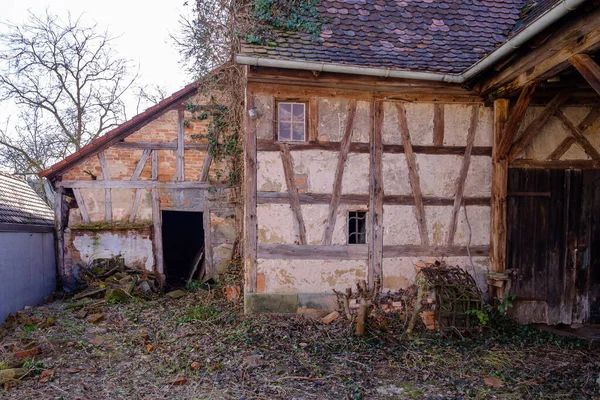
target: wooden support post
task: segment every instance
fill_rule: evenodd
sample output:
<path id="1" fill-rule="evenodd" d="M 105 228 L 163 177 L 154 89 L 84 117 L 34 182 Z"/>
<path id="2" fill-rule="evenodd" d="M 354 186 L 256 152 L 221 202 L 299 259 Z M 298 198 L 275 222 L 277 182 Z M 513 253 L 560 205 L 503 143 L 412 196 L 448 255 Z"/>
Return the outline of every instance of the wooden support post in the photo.
<path id="1" fill-rule="evenodd" d="M 467 137 L 467 146 L 465 152 L 459 177 L 457 183 L 454 205 L 449 228 L 449 232 L 447 240 L 447 245 L 452 245 L 454 242 L 458 215 L 463 202 L 463 197 L 465 184 L 469 169 L 470 164 L 471 152 L 473 147 L 478 124 L 479 110 L 479 106 L 473 106 L 472 109 L 470 124 Z"/>
<path id="2" fill-rule="evenodd" d="M 105 192 L 105 222 L 112 222 L 112 206 L 111 189 L 106 187 Z M 110 176 L 105 156 L 103 151 L 98 154 L 98 158 L 101 166 L 103 179 L 105 181 L 110 181 Z"/>
<path id="3" fill-rule="evenodd" d="M 177 133 L 177 139 L 176 162 L 176 178 L 175 180 L 179 182 L 184 181 L 184 118 L 184 110 L 179 108 L 178 112 Z"/>
<path id="4" fill-rule="evenodd" d="M 155 262 L 155 272 L 160 275 L 164 274 L 163 248 L 162 233 L 162 217 L 160 207 L 160 197 L 158 189 L 152 189 L 152 209 L 153 231 L 153 246 Z"/>
<path id="5" fill-rule="evenodd" d="M 383 200 L 384 194 L 382 169 L 383 146 L 382 141 L 383 119 L 383 101 L 374 101 L 371 106 L 372 124 L 370 131 L 370 144 L 371 148 L 370 157 L 370 193 L 369 220 L 370 224 L 369 259 L 369 268 L 368 281 L 370 289 L 374 289 L 377 279 L 383 280 Z"/>
<path id="6" fill-rule="evenodd" d="M 443 146 L 444 138 L 444 104 L 434 104 L 434 127 L 433 140 L 433 144 L 437 146 Z"/>
<path id="7" fill-rule="evenodd" d="M 500 144 L 508 117 L 509 100 L 505 99 L 499 99 L 494 101 L 494 122 L 492 168 L 491 203 L 490 262 L 490 269 L 494 272 L 504 272 L 506 265 L 506 240 L 507 236 L 506 206 L 508 183 L 508 160 L 499 157 Z"/>
<path id="8" fill-rule="evenodd" d="M 576 54 L 569 58 L 570 63 L 575 67 L 586 80 L 595 91 L 600 95 L 600 67 L 589 55 L 585 54 Z"/>
<path id="9" fill-rule="evenodd" d="M 312 97 L 309 101 L 309 112 L 308 117 L 309 115 L 308 136 L 308 142 L 318 142 L 318 98 Z"/>
<path id="10" fill-rule="evenodd" d="M 64 276 L 68 275 L 64 263 L 64 238 L 65 220 L 69 219 L 66 214 L 68 209 L 66 205 L 62 188 L 56 188 L 54 196 L 55 227 L 56 233 L 55 241 L 57 270 L 59 271 L 59 275 Z"/>
<path id="11" fill-rule="evenodd" d="M 214 275 L 213 255 L 212 248 L 212 236 L 211 232 L 210 215 L 210 204 L 207 200 L 204 204 L 203 217 L 204 236 L 205 266 L 206 276 L 209 277 Z"/>
<path id="12" fill-rule="evenodd" d="M 421 242 L 422 245 L 429 245 L 429 240 L 422 194 L 420 186 L 420 181 L 413 150 L 405 111 L 403 104 L 397 103 L 397 109 L 398 117 L 404 148 L 409 175 L 409 179 L 414 198 L 417 221 Z"/>
<path id="13" fill-rule="evenodd" d="M 87 211 L 80 189 L 74 187 L 73 191 L 83 222 L 85 223 L 89 223 L 90 221 Z"/>
<path id="14" fill-rule="evenodd" d="M 328 215 L 327 223 L 325 227 L 322 242 L 323 245 L 331 245 L 333 234 L 335 227 L 339 202 L 341 196 L 343 175 L 348 154 L 351 141 L 353 125 L 357 107 L 356 99 L 349 102 L 348 115 L 340 152 L 338 156 L 338 161 L 335 176 L 334 184 Z"/>
<path id="15" fill-rule="evenodd" d="M 138 180 L 140 175 L 143 170 L 152 150 L 147 149 L 144 150 L 140 160 L 138 163 L 130 180 L 134 181 Z M 130 213 L 129 222 L 132 223 L 134 222 L 141 199 L 143 192 L 141 189 L 136 189 Z"/>
<path id="16" fill-rule="evenodd" d="M 527 108 L 532 98 L 537 86 L 537 81 L 533 81 L 525 85 L 512 111 L 510 118 L 506 123 L 504 131 L 501 136 L 498 151 L 499 158 L 505 158 L 515 138 L 521 124 Z"/>
<path id="17" fill-rule="evenodd" d="M 254 96 L 250 93 L 246 92 L 246 108 L 244 113 L 245 125 L 244 180 L 244 208 L 244 243 L 246 286 L 247 292 L 256 292 L 257 286 L 257 273 L 256 268 L 257 246 L 257 173 L 256 121 L 248 116 L 248 111 L 254 108 Z"/>
<path id="18" fill-rule="evenodd" d="M 152 173 L 152 178 L 151 176 L 152 181 L 157 181 L 158 179 L 158 157 L 157 150 L 152 150 L 152 162 L 151 166 L 152 170 L 151 175 Z"/>
<path id="19" fill-rule="evenodd" d="M 290 205 L 295 216 L 298 226 L 298 236 L 300 245 L 307 245 L 306 236 L 306 230 L 304 222 L 297 188 L 295 182 L 295 177 L 291 155 L 288 146 L 285 144 L 281 144 L 281 155 L 284 173 L 286 181 L 290 203 Z"/>

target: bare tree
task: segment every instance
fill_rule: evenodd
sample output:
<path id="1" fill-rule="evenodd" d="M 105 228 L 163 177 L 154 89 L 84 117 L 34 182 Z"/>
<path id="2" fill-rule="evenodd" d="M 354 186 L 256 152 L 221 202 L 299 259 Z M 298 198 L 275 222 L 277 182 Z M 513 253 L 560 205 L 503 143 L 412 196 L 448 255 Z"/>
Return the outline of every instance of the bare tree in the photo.
<path id="1" fill-rule="evenodd" d="M 66 22 L 47 12 L 41 16 L 30 13 L 27 22 L 22 25 L 6 24 L 4 33 L 0 34 L 0 101 L 11 100 L 19 110 L 17 123 L 6 125 L 12 132 L 0 132 L 0 160 L 4 166 L 11 167 L 22 173 L 37 173 L 56 161 L 75 151 L 123 121 L 125 113 L 122 97 L 137 77 L 129 73 L 131 65 L 128 60 L 116 57 L 111 45 L 112 38 L 104 31 L 98 31 L 97 25 L 85 26 L 80 17 L 73 20 L 69 14 Z"/>
<path id="2" fill-rule="evenodd" d="M 143 110 L 156 104 L 168 97 L 168 93 L 167 90 L 159 85 L 139 85 L 134 88 L 137 100 L 136 107 L 136 114 L 140 114 Z"/>

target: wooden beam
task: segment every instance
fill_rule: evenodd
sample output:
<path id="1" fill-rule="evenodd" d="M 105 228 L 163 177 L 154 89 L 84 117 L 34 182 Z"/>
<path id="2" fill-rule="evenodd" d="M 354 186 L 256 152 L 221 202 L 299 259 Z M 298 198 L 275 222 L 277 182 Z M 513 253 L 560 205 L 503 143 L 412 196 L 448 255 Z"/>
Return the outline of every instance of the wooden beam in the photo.
<path id="1" fill-rule="evenodd" d="M 301 246 L 297 245 L 277 244 L 264 244 L 258 246 L 258 256 L 260 259 L 297 260 L 366 260 L 368 256 L 368 245 L 336 245 L 332 246 L 312 245 Z M 466 256 L 468 253 L 466 246 L 434 246 L 412 245 L 394 245 L 390 246 L 383 246 L 382 258 L 413 257 L 439 257 Z M 471 255 L 483 256 L 489 253 L 489 246 L 470 246 Z"/>
<path id="2" fill-rule="evenodd" d="M 560 120 L 564 127 L 568 130 L 578 143 L 584 150 L 588 156 L 597 162 L 600 161 L 600 155 L 594 147 L 584 136 L 582 132 L 569 121 L 562 111 L 559 111 L 556 116 Z"/>
<path id="3" fill-rule="evenodd" d="M 255 107 L 253 95 L 246 88 L 246 107 L 244 111 L 245 127 L 244 176 L 244 264 L 246 287 L 246 292 L 256 292 L 257 286 L 257 273 L 256 269 L 257 249 L 257 165 L 256 121 L 248 117 L 248 111 Z M 246 68 L 246 75 L 249 69 Z"/>
<path id="4" fill-rule="evenodd" d="M 178 110 L 177 131 L 177 139 L 176 162 L 176 175 L 175 180 L 180 182 L 185 180 L 184 171 L 185 170 L 184 163 L 184 112 L 183 108 Z"/>
<path id="5" fill-rule="evenodd" d="M 211 220 L 210 215 L 211 209 L 209 201 L 205 201 L 203 213 L 204 242 L 205 264 L 205 268 L 207 276 L 213 276 L 215 272 L 214 264 L 213 260 L 212 241 L 212 233 L 210 221 Z"/>
<path id="6" fill-rule="evenodd" d="M 569 58 L 569 61 L 580 73 L 595 91 L 600 95 L 600 66 L 587 54 L 576 54 Z"/>
<path id="7" fill-rule="evenodd" d="M 158 154 L 157 150 L 152 150 L 152 166 L 151 164 L 152 170 L 152 178 L 151 176 L 152 181 L 157 181 L 158 179 Z"/>
<path id="8" fill-rule="evenodd" d="M 110 174 L 108 168 L 107 163 L 104 152 L 102 151 L 98 153 L 98 157 L 101 168 L 101 169 L 103 180 L 107 181 L 110 180 Z"/>
<path id="9" fill-rule="evenodd" d="M 152 151 L 149 149 L 145 149 L 132 175 L 131 180 L 133 181 L 138 180 Z M 135 193 L 130 212 L 129 218 L 129 222 L 134 223 L 137 212 L 143 193 L 141 189 L 135 189 Z"/>
<path id="10" fill-rule="evenodd" d="M 74 181 L 68 180 L 64 181 L 56 182 L 56 187 L 73 188 L 117 189 L 173 189 L 199 189 L 222 188 L 226 187 L 226 184 L 212 183 L 214 184 L 198 182 L 170 182 L 148 181 L 122 181 L 114 180 L 110 181 L 92 180 L 76 180 Z"/>
<path id="11" fill-rule="evenodd" d="M 563 141 L 547 158 L 548 161 L 554 160 L 558 160 L 565 154 L 575 141 L 575 139 L 573 136 L 569 136 L 563 140 Z M 593 108 L 580 123 L 576 128 L 583 134 L 587 129 L 593 125 L 600 116 L 600 108 Z"/>
<path id="12" fill-rule="evenodd" d="M 64 277 L 70 275 L 65 269 L 64 256 L 64 230 L 68 222 L 67 208 L 64 194 L 62 188 L 56 188 L 54 195 L 55 230 L 56 232 L 55 241 L 57 270 L 59 271 L 59 275 Z"/>
<path id="13" fill-rule="evenodd" d="M 209 152 L 205 153 L 205 158 L 203 164 L 202 170 L 201 172 L 199 181 L 202 182 L 207 182 L 209 177 L 211 164 L 212 164 L 213 157 L 211 153 Z"/>
<path id="14" fill-rule="evenodd" d="M 345 166 L 351 141 L 353 125 L 357 107 L 357 103 L 355 100 L 351 100 L 348 108 L 346 125 L 340 151 L 338 155 L 338 161 L 335 176 L 333 190 L 329 207 L 327 222 L 324 231 L 322 242 L 323 245 L 331 245 L 332 237 L 336 222 L 337 211 L 342 190 L 342 183 Z"/>
<path id="15" fill-rule="evenodd" d="M 445 125 L 444 116 L 444 105 L 437 103 L 434 106 L 434 118 L 433 123 L 434 121 L 433 144 L 436 146 L 443 146 L 444 138 L 444 123 Z"/>
<path id="16" fill-rule="evenodd" d="M 314 150 L 339 152 L 341 148 L 341 142 L 289 142 L 287 144 L 291 152 L 298 151 L 305 151 Z M 465 146 L 423 146 L 412 146 L 413 153 L 418 154 L 441 155 L 460 155 L 464 154 Z M 257 142 L 257 150 L 263 152 L 280 152 L 279 143 L 271 139 L 259 139 Z M 369 143 L 350 143 L 349 153 L 361 153 L 366 154 L 370 153 L 370 147 Z M 383 144 L 383 152 L 393 154 L 405 154 L 404 145 Z M 474 146 L 472 150 L 472 155 L 483 156 L 491 156 L 492 148 L 488 146 Z"/>
<path id="17" fill-rule="evenodd" d="M 532 141 L 548 122 L 553 115 L 563 106 L 568 99 L 569 95 L 565 92 L 562 92 L 554 97 L 546 106 L 540 114 L 528 125 L 515 143 L 513 143 L 508 152 L 507 157 L 509 163 L 517 157 Z"/>
<path id="18" fill-rule="evenodd" d="M 154 150 L 171 150 L 176 151 L 178 148 L 178 143 L 176 142 L 129 142 L 122 141 L 120 142 L 116 142 L 113 147 L 125 149 L 131 149 Z M 200 150 L 204 151 L 208 150 L 208 143 L 184 143 L 184 150 Z"/>
<path id="19" fill-rule="evenodd" d="M 455 200 L 451 217 L 447 242 L 449 246 L 454 244 L 458 215 L 463 202 L 464 189 L 470 165 L 471 153 L 475 138 L 475 134 L 478 126 L 479 106 L 473 106 L 471 116 L 467 137 L 467 148 L 464 155 L 460 173 L 457 183 L 457 187 L 455 196 Z"/>
<path id="20" fill-rule="evenodd" d="M 85 223 L 89 223 L 90 221 L 84 201 L 83 197 L 82 197 L 80 189 L 76 188 L 73 191 L 83 222 Z"/>
<path id="21" fill-rule="evenodd" d="M 308 115 L 309 119 L 308 130 L 308 142 L 316 142 L 318 139 L 318 97 L 311 97 L 309 100 L 309 111 Z"/>
<path id="22" fill-rule="evenodd" d="M 402 103 L 396 103 L 399 123 L 406 156 L 410 184 L 415 202 L 415 207 L 418 227 L 422 245 L 429 246 L 429 241 L 422 192 L 421 192 L 419 176 L 414 155 L 412 148 L 405 109 Z"/>
<path id="23" fill-rule="evenodd" d="M 259 204 L 289 204 L 289 195 L 285 192 L 257 192 L 257 199 Z M 299 199 L 301 204 L 330 204 L 332 195 L 324 193 L 299 193 Z M 339 200 L 339 204 L 364 206 L 369 204 L 370 200 L 370 195 L 353 194 L 342 194 Z M 412 195 L 384 195 L 384 205 L 415 205 L 414 198 Z M 428 196 L 422 197 L 424 206 L 451 206 L 455 203 L 455 198 L 448 198 Z M 477 206 L 490 206 L 490 197 L 463 197 L 463 204 Z"/>
<path id="24" fill-rule="evenodd" d="M 135 220 L 141 199 L 143 195 L 143 190 L 141 189 L 136 189 L 130 212 L 129 218 L 129 222 L 131 223 L 135 222 Z M 75 189 L 73 190 L 77 190 L 79 189 Z"/>
<path id="25" fill-rule="evenodd" d="M 288 192 L 291 207 L 298 224 L 298 234 L 299 244 L 304 245 L 306 244 L 306 230 L 302 214 L 302 212 L 298 195 L 298 191 L 295 182 L 295 177 L 291 155 L 286 144 L 281 144 L 281 156 Z"/>
<path id="26" fill-rule="evenodd" d="M 513 109 L 509 119 L 506 124 L 500 142 L 497 155 L 500 158 L 504 158 L 507 154 L 515 138 L 533 94 L 537 86 L 537 82 L 535 81 L 527 84 L 523 89 Z"/>
<path id="27" fill-rule="evenodd" d="M 105 221 L 109 222 L 112 221 L 112 203 L 111 188 L 105 188 Z M 98 158 L 101 166 L 103 179 L 105 182 L 110 180 L 110 176 L 105 156 L 104 151 L 98 152 Z"/>
<path id="28" fill-rule="evenodd" d="M 509 101 L 506 99 L 499 99 L 494 101 L 494 123 L 493 142 L 492 173 L 490 221 L 490 270 L 494 272 L 501 272 L 505 270 L 506 256 L 506 202 L 508 186 L 508 161 L 500 156 L 500 145 L 502 137 L 508 118 Z"/>
<path id="29" fill-rule="evenodd" d="M 370 160 L 370 183 L 369 187 L 370 199 L 368 219 L 370 223 L 369 260 L 369 267 L 368 282 L 370 287 L 374 289 L 376 279 L 383 279 L 383 207 L 384 189 L 382 168 L 383 148 L 383 142 L 382 137 L 384 113 L 383 110 L 383 101 L 375 101 L 372 105 L 372 126 L 370 130 L 370 143 L 371 147 Z"/>
<path id="30" fill-rule="evenodd" d="M 162 275 L 164 272 L 164 262 L 162 234 L 162 217 L 160 207 L 160 195 L 157 189 L 152 189 L 151 196 L 152 194 L 152 210 L 153 232 L 153 248 L 155 263 L 155 272 Z"/>
<path id="31" fill-rule="evenodd" d="M 510 165 L 511 168 L 531 168 L 554 169 L 596 169 L 600 168 L 600 162 L 593 160 L 554 160 L 550 161 L 544 160 L 518 159 L 513 161 Z"/>
<path id="32" fill-rule="evenodd" d="M 134 171 L 130 180 L 134 181 L 139 179 L 139 177 L 141 174 L 150 155 L 151 151 L 152 150 L 145 149 L 143 152 L 139 162 L 138 163 Z"/>

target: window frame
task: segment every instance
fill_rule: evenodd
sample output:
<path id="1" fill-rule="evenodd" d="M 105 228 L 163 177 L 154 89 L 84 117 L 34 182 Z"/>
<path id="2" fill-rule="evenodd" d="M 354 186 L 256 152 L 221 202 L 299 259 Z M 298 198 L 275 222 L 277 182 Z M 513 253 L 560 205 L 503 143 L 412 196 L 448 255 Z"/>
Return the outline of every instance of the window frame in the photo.
<path id="1" fill-rule="evenodd" d="M 297 99 L 277 99 L 275 102 L 275 109 L 274 132 L 274 140 L 279 142 L 286 143 L 302 143 L 308 141 L 307 137 L 308 133 L 308 110 L 309 106 L 308 101 L 305 101 Z M 303 131 L 303 137 L 301 140 L 297 140 L 293 139 L 293 120 L 287 121 L 282 121 L 290 124 L 290 139 L 280 140 L 280 127 L 279 108 L 280 104 L 288 104 L 292 105 L 291 113 L 293 114 L 293 105 L 297 104 L 301 104 L 304 108 Z"/>
<path id="2" fill-rule="evenodd" d="M 346 241 L 347 245 L 362 245 L 367 244 L 368 232 L 368 228 L 367 224 L 368 220 L 368 211 L 358 209 L 360 210 L 348 210 L 346 216 L 347 227 L 346 232 Z M 360 233 L 358 230 L 358 220 L 364 220 L 364 232 Z M 351 221 L 354 220 L 354 228 L 356 228 L 356 231 L 351 232 Z M 350 239 L 354 235 L 357 239 L 356 243 L 351 243 Z M 357 213 L 361 213 L 365 216 L 359 218 Z M 358 241 L 361 237 L 364 238 L 364 242 Z M 357 214 L 357 215 L 351 217 L 352 212 Z"/>

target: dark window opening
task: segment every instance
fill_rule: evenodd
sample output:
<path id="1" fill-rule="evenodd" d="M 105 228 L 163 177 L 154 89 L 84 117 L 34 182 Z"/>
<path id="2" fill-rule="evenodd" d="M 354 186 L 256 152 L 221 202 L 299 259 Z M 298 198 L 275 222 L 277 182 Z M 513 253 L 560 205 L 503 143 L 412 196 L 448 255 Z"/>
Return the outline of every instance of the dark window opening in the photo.
<path id="1" fill-rule="evenodd" d="M 166 276 L 167 284 L 172 287 L 183 287 L 187 282 L 194 268 L 196 267 L 195 276 L 201 271 L 201 267 L 204 260 L 204 241 L 203 212 L 162 211 L 162 228 L 164 271 Z"/>
<path id="2" fill-rule="evenodd" d="M 305 141 L 306 129 L 306 107 L 305 103 L 298 103 L 280 102 L 277 109 L 278 119 L 278 141 Z"/>
<path id="3" fill-rule="evenodd" d="M 348 214 L 348 244 L 366 244 L 366 212 L 362 211 L 350 211 Z"/>

